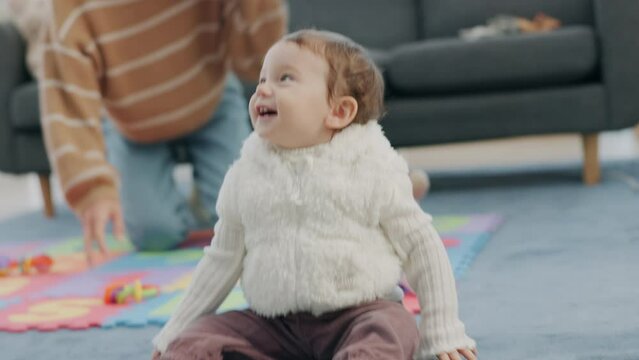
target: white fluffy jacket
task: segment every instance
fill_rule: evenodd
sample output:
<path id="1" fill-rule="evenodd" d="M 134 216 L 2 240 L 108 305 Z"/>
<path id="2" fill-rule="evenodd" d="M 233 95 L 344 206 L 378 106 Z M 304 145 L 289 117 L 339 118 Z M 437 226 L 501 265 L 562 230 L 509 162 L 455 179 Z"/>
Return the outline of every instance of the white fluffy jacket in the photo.
<path id="1" fill-rule="evenodd" d="M 269 317 L 307 310 L 317 315 L 381 298 L 391 292 L 399 281 L 403 269 L 419 297 L 422 310 L 420 329 L 422 340 L 417 358 L 426 358 L 431 355 L 460 348 L 472 348 L 476 343 L 465 334 L 464 326 L 459 319 L 455 284 L 450 264 L 441 240 L 431 224 L 431 217 L 423 212 L 413 197 L 406 163 L 392 148 L 376 121 L 363 125 L 352 125 L 335 135 L 330 142 L 308 148 L 288 150 L 274 147 L 254 133 L 245 141 L 240 158 L 227 173 L 217 204 L 219 219 L 211 246 L 206 248 L 184 299 L 170 320 L 154 340 L 154 345 L 161 352 L 195 317 L 216 310 L 239 278 L 250 307 L 259 314 Z"/>

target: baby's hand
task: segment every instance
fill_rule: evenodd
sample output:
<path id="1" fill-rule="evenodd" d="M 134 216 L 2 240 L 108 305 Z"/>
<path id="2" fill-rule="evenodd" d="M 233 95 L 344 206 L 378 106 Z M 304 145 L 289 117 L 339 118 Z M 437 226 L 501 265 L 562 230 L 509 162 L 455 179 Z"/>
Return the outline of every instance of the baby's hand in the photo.
<path id="1" fill-rule="evenodd" d="M 152 360 L 159 360 L 161 355 L 161 353 L 159 351 L 155 350 L 154 351 L 152 355 Z"/>
<path id="2" fill-rule="evenodd" d="M 438 355 L 437 354 L 437 359 L 440 360 L 462 360 L 462 359 L 459 355 L 459 354 L 463 355 L 465 359 L 470 360 L 476 360 L 477 358 L 477 350 L 475 349 L 470 350 L 466 349 L 458 349 L 457 352 L 442 353 Z"/>

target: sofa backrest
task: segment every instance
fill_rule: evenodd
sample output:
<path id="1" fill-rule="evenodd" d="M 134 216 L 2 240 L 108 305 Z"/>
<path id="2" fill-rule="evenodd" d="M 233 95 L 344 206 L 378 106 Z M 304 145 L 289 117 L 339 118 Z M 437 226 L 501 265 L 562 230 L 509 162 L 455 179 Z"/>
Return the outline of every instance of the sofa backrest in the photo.
<path id="1" fill-rule="evenodd" d="M 17 162 L 15 159 L 15 155 L 13 131 L 11 124 L 9 106 L 11 97 L 15 88 L 20 84 L 24 83 L 28 78 L 28 73 L 26 69 L 25 54 L 25 44 L 18 31 L 11 23 L 0 21 L 0 171 L 10 172 L 12 173 L 18 171 Z"/>
<path id="2" fill-rule="evenodd" d="M 421 25 L 418 20 L 420 15 L 415 6 L 419 0 L 293 0 L 288 2 L 291 16 L 290 25 L 291 31 L 312 27 L 324 30 L 329 30 L 345 34 L 366 47 L 381 49 L 389 48 L 399 44 L 418 40 Z"/>
<path id="3" fill-rule="evenodd" d="M 543 12 L 560 20 L 566 25 L 578 24 L 583 25 L 591 25 L 593 21 L 592 0 L 417 0 L 421 2 L 421 11 L 423 15 L 422 30 L 424 37 L 429 38 L 448 37 L 457 36 L 460 29 L 485 24 L 488 19 L 496 15 L 503 14 L 521 16 L 530 18 L 539 12 Z"/>

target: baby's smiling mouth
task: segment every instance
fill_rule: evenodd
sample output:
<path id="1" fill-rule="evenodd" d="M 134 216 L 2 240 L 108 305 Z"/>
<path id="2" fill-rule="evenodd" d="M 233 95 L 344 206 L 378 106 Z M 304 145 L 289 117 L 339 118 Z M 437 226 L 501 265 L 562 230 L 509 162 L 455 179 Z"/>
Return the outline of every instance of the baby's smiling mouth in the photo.
<path id="1" fill-rule="evenodd" d="M 277 110 L 268 106 L 259 105 L 259 106 L 255 107 L 257 108 L 257 112 L 259 117 L 273 117 L 278 115 Z"/>

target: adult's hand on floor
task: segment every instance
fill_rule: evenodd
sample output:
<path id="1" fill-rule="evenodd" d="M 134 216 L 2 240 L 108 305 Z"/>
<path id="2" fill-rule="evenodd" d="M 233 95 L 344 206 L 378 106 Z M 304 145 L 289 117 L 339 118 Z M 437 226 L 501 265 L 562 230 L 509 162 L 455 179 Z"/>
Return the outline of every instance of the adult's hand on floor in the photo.
<path id="1" fill-rule="evenodd" d="M 462 357 L 460 357 L 460 354 L 463 355 L 464 359 L 469 360 L 476 360 L 477 358 L 477 350 L 475 349 L 470 350 L 466 349 L 458 349 L 456 352 L 444 353 L 437 355 L 437 359 L 440 360 L 462 360 Z"/>
<path id="2" fill-rule="evenodd" d="M 112 222 L 114 236 L 119 240 L 124 240 L 125 229 L 121 206 L 119 201 L 110 199 L 102 199 L 88 206 L 80 216 L 82 224 L 85 249 L 86 254 L 89 265 L 95 264 L 94 251 L 95 242 L 103 256 L 107 256 L 108 254 L 105 238 L 106 227 L 109 222 Z"/>

